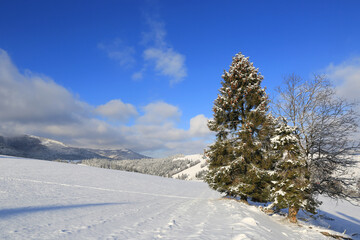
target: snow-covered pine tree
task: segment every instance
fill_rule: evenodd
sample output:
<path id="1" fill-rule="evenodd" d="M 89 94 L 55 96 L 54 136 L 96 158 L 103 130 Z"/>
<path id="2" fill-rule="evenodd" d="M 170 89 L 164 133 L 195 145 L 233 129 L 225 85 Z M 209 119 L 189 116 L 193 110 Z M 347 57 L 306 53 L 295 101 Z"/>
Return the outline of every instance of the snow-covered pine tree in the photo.
<path id="1" fill-rule="evenodd" d="M 270 148 L 270 141 L 269 132 L 272 128 L 272 118 L 267 114 L 268 108 L 268 99 L 264 89 L 260 87 L 263 77 L 249 60 L 249 58 L 240 53 L 235 56 L 228 72 L 224 71 L 222 84 L 217 98 L 214 102 L 213 113 L 213 120 L 209 121 L 208 126 L 210 130 L 216 132 L 216 142 L 210 146 L 206 153 L 209 158 L 209 172 L 206 179 L 210 187 L 231 196 L 238 196 L 245 201 L 250 197 L 253 201 L 264 202 L 269 200 L 270 186 L 270 176 L 268 173 L 274 166 L 273 161 L 267 152 Z"/>
<path id="2" fill-rule="evenodd" d="M 296 223 L 297 221 L 297 214 L 299 209 L 303 209 L 314 214 L 318 203 L 313 197 L 313 192 L 310 180 L 310 172 L 306 160 L 302 155 L 299 146 L 299 137 L 296 132 L 296 128 L 288 126 L 286 120 L 283 118 L 278 120 L 278 124 L 271 139 L 273 146 L 274 152 L 278 161 L 276 162 L 275 173 L 273 177 L 271 193 L 273 203 L 268 207 L 274 207 L 278 209 L 288 208 L 289 212 L 288 217 L 291 222 Z"/>

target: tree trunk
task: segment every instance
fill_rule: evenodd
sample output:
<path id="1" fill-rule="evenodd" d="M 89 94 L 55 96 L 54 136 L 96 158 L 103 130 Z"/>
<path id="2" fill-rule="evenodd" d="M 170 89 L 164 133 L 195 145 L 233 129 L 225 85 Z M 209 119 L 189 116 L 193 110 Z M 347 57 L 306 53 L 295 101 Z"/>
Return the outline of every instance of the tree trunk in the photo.
<path id="1" fill-rule="evenodd" d="M 299 210 L 299 209 L 293 206 L 292 206 L 290 207 L 289 208 L 289 212 L 288 217 L 290 222 L 293 223 L 297 223 L 297 214 Z"/>

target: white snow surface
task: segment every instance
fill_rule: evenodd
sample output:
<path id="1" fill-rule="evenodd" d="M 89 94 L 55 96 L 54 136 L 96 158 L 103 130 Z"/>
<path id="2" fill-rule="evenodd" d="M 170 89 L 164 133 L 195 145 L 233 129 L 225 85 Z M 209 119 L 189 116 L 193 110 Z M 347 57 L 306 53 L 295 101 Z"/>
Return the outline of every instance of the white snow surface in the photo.
<path id="1" fill-rule="evenodd" d="M 209 189 L 206 183 L 158 177 L 114 170 L 96 168 L 78 165 L 12 157 L 0 156 L 0 239 L 157 239 L 306 239 L 329 239 L 318 232 L 329 230 L 303 224 L 300 226 L 288 223 L 282 216 L 272 217 L 267 215 L 254 206 L 249 206 L 232 200 L 222 199 L 220 194 Z M 347 209 L 346 216 L 349 221 L 360 229 L 360 215 Z M 343 211 L 334 209 L 329 206 L 330 211 Z"/>
<path id="2" fill-rule="evenodd" d="M 193 155 L 188 155 L 174 159 L 173 161 L 180 160 L 189 160 L 194 162 L 199 160 L 200 162 L 197 164 L 178 173 L 172 176 L 173 178 L 177 178 L 184 174 L 188 175 L 186 179 L 187 180 L 199 180 L 196 178 L 196 174 L 203 170 L 208 170 L 208 168 L 207 166 L 201 167 L 206 162 L 206 158 L 201 154 L 195 154 Z"/>

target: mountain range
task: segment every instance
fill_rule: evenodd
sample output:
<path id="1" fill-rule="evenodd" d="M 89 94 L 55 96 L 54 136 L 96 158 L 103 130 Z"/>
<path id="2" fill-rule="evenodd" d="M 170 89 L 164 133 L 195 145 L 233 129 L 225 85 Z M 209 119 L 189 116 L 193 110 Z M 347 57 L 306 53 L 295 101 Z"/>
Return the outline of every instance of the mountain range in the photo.
<path id="1" fill-rule="evenodd" d="M 121 160 L 126 160 L 149 158 L 148 157 L 125 148 L 113 150 L 100 149 L 82 148 L 72 147 L 58 141 L 46 138 L 29 135 L 23 135 L 19 136 L 11 137 L 0 136 L 0 154 L 5 155 L 21 157 L 33 158 L 45 160 L 79 160 L 95 158 Z"/>

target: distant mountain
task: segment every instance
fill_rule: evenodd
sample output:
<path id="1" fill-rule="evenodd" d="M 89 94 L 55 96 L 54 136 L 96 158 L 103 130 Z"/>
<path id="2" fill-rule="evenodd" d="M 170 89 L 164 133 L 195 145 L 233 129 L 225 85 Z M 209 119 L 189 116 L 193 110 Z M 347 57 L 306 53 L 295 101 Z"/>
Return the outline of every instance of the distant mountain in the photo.
<path id="1" fill-rule="evenodd" d="M 138 159 L 151 158 L 135 152 L 129 149 L 108 150 L 94 149 L 88 149 L 95 153 L 101 156 L 102 156 L 102 158 L 114 159 L 119 160 L 129 160 Z"/>
<path id="2" fill-rule="evenodd" d="M 48 160 L 79 160 L 95 158 L 123 160 L 126 159 L 135 159 L 150 158 L 128 149 L 108 150 L 95 149 L 70 147 L 61 142 L 55 140 L 29 135 L 21 135 L 23 136 L 9 137 L 0 136 L 0 155 L 6 155 L 39 159 Z"/>

